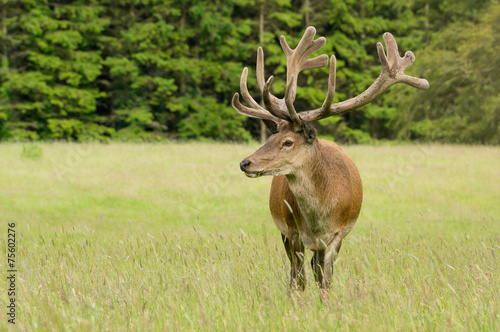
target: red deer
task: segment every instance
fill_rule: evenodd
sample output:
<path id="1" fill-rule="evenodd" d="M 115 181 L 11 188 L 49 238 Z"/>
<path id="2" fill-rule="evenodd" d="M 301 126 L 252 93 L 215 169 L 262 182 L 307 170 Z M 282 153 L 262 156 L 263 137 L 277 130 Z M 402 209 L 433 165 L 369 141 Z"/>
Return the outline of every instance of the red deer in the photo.
<path id="1" fill-rule="evenodd" d="M 415 60 L 414 54 L 408 50 L 401 59 L 395 38 L 389 32 L 382 35 L 386 45 L 386 54 L 381 43 L 377 43 L 377 49 L 382 68 L 379 76 L 369 88 L 359 95 L 348 100 L 333 104 L 336 78 L 336 57 L 331 55 L 327 95 L 321 108 L 297 112 L 294 106 L 298 76 L 301 70 L 323 67 L 328 64 L 328 56 L 324 54 L 314 58 L 308 59 L 326 43 L 324 36 L 315 40 L 316 28 L 308 27 L 296 48 L 291 49 L 282 35 L 279 41 L 287 59 L 286 85 L 284 98 L 280 99 L 269 93 L 274 77 L 264 80 L 264 57 L 262 47 L 258 48 L 256 69 L 258 82 L 265 108 L 260 106 L 250 94 L 247 87 L 248 68 L 243 69 L 240 84 L 241 94 L 250 107 L 240 104 L 238 92 L 232 98 L 232 105 L 238 112 L 250 117 L 262 119 L 272 133 L 265 145 L 240 163 L 240 168 L 249 177 L 255 178 L 264 175 L 274 176 L 270 194 L 270 209 L 273 220 L 281 232 L 284 245 L 291 264 L 290 288 L 305 289 L 304 248 L 314 251 L 311 263 L 315 279 L 322 291 L 330 286 L 335 257 L 340 249 L 342 240 L 352 229 L 360 212 L 362 201 L 362 182 L 356 166 L 337 144 L 316 137 L 316 131 L 311 122 L 331 116 L 346 113 L 367 104 L 395 83 L 402 82 L 421 89 L 428 89 L 429 83 L 424 79 L 409 76 L 403 73 Z"/>

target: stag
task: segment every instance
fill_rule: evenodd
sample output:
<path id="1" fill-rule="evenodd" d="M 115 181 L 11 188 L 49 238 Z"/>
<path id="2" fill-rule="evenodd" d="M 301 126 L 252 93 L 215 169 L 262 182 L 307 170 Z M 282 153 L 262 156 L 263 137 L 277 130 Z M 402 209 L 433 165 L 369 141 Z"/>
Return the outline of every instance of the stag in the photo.
<path id="1" fill-rule="evenodd" d="M 264 145 L 240 163 L 241 170 L 249 177 L 254 178 L 265 175 L 273 176 L 269 204 L 272 217 L 281 234 L 287 255 L 291 263 L 290 288 L 303 290 L 305 286 L 304 255 L 305 248 L 314 251 L 311 264 L 315 279 L 321 290 L 327 289 L 331 282 L 335 258 L 341 247 L 342 239 L 349 234 L 356 222 L 362 205 L 362 183 L 358 170 L 353 162 L 336 143 L 315 137 L 317 132 L 310 122 L 352 111 L 370 102 L 395 83 L 402 82 L 420 89 L 428 89 L 429 83 L 424 79 L 408 76 L 403 72 L 415 61 L 415 55 L 408 50 L 403 57 L 399 56 L 397 43 L 389 32 L 383 35 L 386 47 L 386 54 L 381 43 L 377 43 L 377 49 L 382 68 L 379 76 L 366 91 L 353 98 L 333 104 L 336 80 L 336 59 L 333 54 L 330 59 L 328 86 L 326 97 L 320 108 L 298 112 L 293 105 L 296 97 L 298 76 L 301 70 L 323 67 L 329 63 L 327 54 L 310 59 L 311 55 L 323 47 L 326 42 L 324 36 L 314 40 L 316 29 L 309 26 L 295 49 L 290 48 L 283 35 L 279 41 L 287 59 L 286 86 L 283 99 L 275 97 L 270 91 L 274 78 L 264 79 L 264 56 L 262 47 L 258 47 L 256 71 L 258 84 L 265 107 L 261 107 L 250 94 L 247 87 L 248 68 L 244 68 L 241 76 L 240 85 L 241 94 L 250 107 L 242 105 L 237 92 L 232 99 L 232 105 L 238 112 L 247 116 L 262 119 L 272 134 Z"/>

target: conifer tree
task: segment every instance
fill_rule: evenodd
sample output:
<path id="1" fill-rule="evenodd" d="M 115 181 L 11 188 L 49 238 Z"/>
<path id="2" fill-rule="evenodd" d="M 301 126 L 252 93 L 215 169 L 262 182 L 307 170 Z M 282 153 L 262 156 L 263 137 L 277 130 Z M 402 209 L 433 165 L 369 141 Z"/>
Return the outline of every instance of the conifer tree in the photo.
<path id="1" fill-rule="evenodd" d="M 350 98 L 365 90 L 381 71 L 375 47 L 386 30 L 396 35 L 401 52 L 407 49 L 415 50 L 418 65 L 410 67 L 413 75 L 429 78 L 431 89 L 422 93 L 398 85 L 372 103 L 349 115 L 329 118 L 315 124 L 320 134 L 337 140 L 359 143 L 380 139 L 415 139 L 498 144 L 498 79 L 496 70 L 498 21 L 495 15 L 498 5 L 488 0 L 443 2 L 438 0 L 384 1 L 327 0 L 218 0 L 214 1 L 192 0 L 72 0 L 62 1 L 0 0 L 0 140 L 62 139 L 67 140 L 152 140 L 166 138 L 207 138 L 229 140 L 244 140 L 261 137 L 259 121 L 241 116 L 230 107 L 230 100 L 238 88 L 242 67 L 249 67 L 248 86 L 253 96 L 260 96 L 254 72 L 257 46 L 264 47 L 266 78 L 274 74 L 273 94 L 284 94 L 286 59 L 279 44 L 279 36 L 284 34 L 292 47 L 298 42 L 307 24 L 315 26 L 318 34 L 327 37 L 327 44 L 317 53 L 335 54 L 337 59 L 337 89 L 334 102 Z M 298 111 L 321 105 L 325 95 L 328 71 L 326 67 L 302 72 L 299 78 L 296 105 Z"/>
<path id="2" fill-rule="evenodd" d="M 75 140 L 98 139 L 111 135 L 113 131 L 96 123 L 96 100 L 104 95 L 95 87 L 94 82 L 101 72 L 102 59 L 96 44 L 109 21 L 99 16 L 102 8 L 97 1 L 75 1 L 64 4 L 53 2 L 44 3 L 28 1 L 16 2 L 16 15 L 17 19 L 13 25 L 12 33 L 17 37 L 16 46 L 20 56 L 11 63 L 8 74 L 4 76 L 1 87 L 4 102 L 0 105 L 0 111 L 6 113 L 9 121 L 9 134 L 16 139 L 27 139 L 46 138 Z"/>

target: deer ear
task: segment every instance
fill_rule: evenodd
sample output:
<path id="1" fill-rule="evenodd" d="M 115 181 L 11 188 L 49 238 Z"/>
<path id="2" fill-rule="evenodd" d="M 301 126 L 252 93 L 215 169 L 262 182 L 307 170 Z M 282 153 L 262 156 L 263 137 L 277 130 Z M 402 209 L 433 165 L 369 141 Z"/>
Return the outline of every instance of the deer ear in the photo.
<path id="1" fill-rule="evenodd" d="M 308 122 L 303 121 L 303 133 L 305 140 L 308 144 L 312 144 L 315 140 L 317 135 L 316 129 L 313 126 L 313 125 Z"/>
<path id="2" fill-rule="evenodd" d="M 278 124 L 275 122 L 271 120 L 263 119 L 261 119 L 266 126 L 270 131 L 273 134 L 277 133 L 279 131 L 278 128 Z"/>

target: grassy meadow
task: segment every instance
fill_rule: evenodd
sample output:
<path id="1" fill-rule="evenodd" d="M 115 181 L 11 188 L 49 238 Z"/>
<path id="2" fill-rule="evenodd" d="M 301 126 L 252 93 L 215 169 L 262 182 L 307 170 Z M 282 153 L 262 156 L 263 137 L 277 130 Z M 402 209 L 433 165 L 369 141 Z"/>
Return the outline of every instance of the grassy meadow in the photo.
<path id="1" fill-rule="evenodd" d="M 335 329 L 365 331 L 500 331 L 500 148 L 428 145 L 392 146 L 348 146 L 343 148 L 357 165 L 363 180 L 364 204 L 357 225 L 345 240 L 335 265 L 332 290 L 328 300 L 322 303 L 308 263 L 306 291 L 302 293 L 287 294 L 289 264 L 279 234 L 271 219 L 267 204 L 271 178 L 248 179 L 239 171 L 239 162 L 254 151 L 259 145 L 202 143 L 168 144 L 12 144 L 0 144 L 0 192 L 1 248 L 7 247 L 7 224 L 15 221 L 17 238 L 17 329 L 23 331 L 115 331 L 138 330 L 315 331 Z M 8 300 L 5 282 L 0 284 L 0 302 L 5 311 Z M 0 330 L 13 328 L 3 313 Z M 7 253 L 4 248 L 0 268 L 6 272 Z"/>

